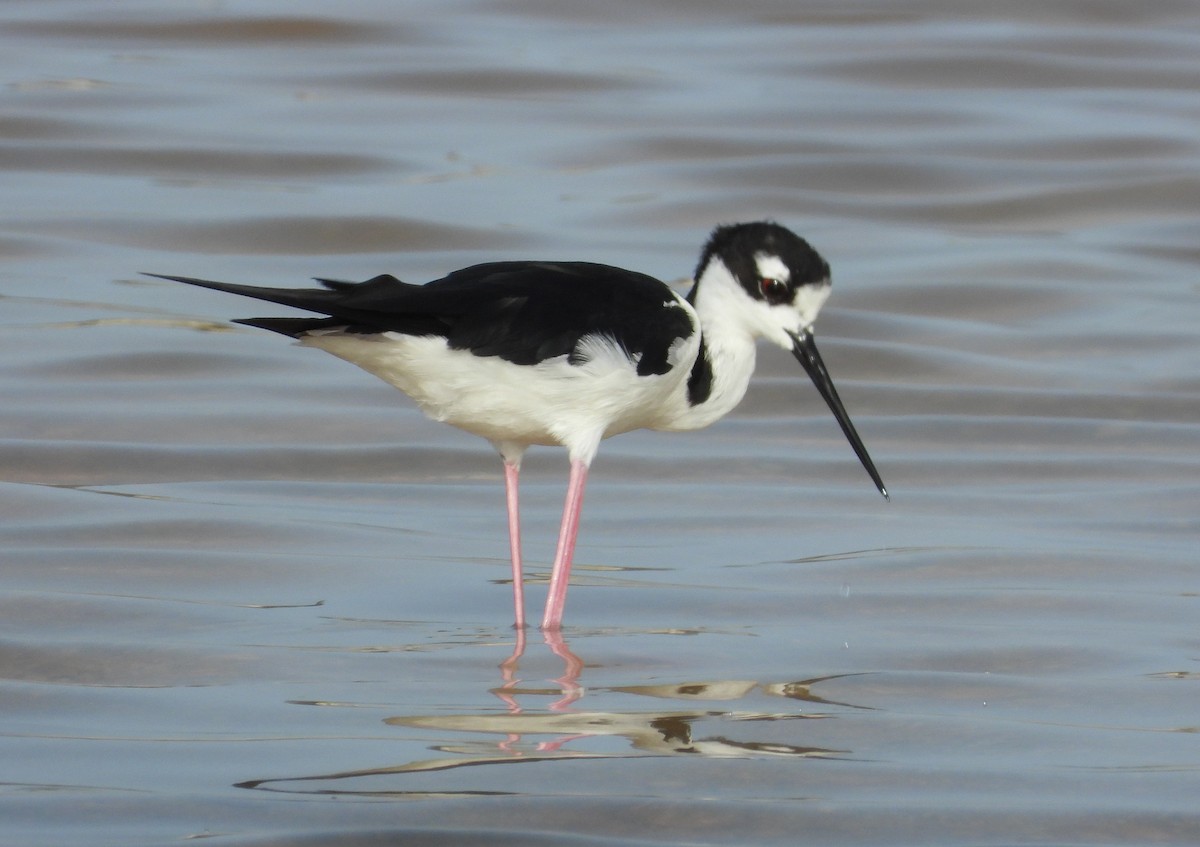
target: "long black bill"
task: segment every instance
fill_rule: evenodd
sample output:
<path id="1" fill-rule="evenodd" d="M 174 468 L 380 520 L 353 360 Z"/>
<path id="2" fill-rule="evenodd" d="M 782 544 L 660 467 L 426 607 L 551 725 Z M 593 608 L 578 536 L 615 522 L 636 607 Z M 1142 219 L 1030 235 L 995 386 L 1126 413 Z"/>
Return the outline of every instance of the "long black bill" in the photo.
<path id="1" fill-rule="evenodd" d="M 799 361 L 826 402 L 862 464 L 884 498 L 891 500 L 878 472 L 841 401 L 831 378 L 816 347 L 813 334 L 807 331 L 802 334 L 789 333 L 794 342 L 792 351 L 795 358 Z"/>

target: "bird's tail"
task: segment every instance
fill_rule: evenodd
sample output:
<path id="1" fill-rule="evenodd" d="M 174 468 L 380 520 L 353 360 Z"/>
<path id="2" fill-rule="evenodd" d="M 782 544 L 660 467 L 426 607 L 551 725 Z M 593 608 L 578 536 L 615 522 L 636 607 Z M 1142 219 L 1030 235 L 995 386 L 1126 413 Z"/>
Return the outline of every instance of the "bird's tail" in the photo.
<path id="1" fill-rule="evenodd" d="M 336 309 L 336 301 L 344 295 L 344 290 L 324 289 L 288 289 L 253 286 L 222 282 L 189 277 L 148 273 L 144 275 L 239 295 L 322 314 L 332 314 Z"/>

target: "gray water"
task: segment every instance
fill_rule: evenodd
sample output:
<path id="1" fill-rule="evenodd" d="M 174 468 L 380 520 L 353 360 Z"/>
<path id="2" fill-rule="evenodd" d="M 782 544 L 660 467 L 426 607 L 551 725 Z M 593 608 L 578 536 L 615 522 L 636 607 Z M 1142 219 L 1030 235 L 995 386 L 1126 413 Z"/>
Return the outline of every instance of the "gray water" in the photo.
<path id="1" fill-rule="evenodd" d="M 699 2 L 172 2 L 41 0 L 0 11 L 0 843 L 13 845 L 248 844 L 1100 845 L 1200 843 L 1200 342 L 1200 9 L 1192 3 Z M 137 276 L 143 270 L 280 286 L 390 272 L 414 282 L 492 258 L 589 258 L 682 282 L 715 223 L 773 217 L 807 236 L 833 264 L 834 294 L 816 327 L 824 356 L 894 498 L 880 499 L 806 379 L 785 351 L 762 349 L 758 376 L 739 411 L 700 434 L 634 433 L 606 442 L 593 469 L 562 641 L 532 631 L 521 658 L 512 628 L 500 463 L 484 442 L 425 420 L 400 394 L 347 364 L 228 319 L 278 313 L 246 300 Z M 542 603 L 567 470 L 562 452 L 535 448 L 525 465 L 524 516 L 531 609 Z"/>

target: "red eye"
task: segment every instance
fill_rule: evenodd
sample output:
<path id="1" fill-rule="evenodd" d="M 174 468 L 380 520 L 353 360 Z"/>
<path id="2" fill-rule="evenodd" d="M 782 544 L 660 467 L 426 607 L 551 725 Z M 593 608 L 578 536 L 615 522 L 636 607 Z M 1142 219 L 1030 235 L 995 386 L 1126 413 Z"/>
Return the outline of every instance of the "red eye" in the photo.
<path id="1" fill-rule="evenodd" d="M 775 304 L 782 302 L 787 299 L 788 287 L 786 283 L 782 280 L 777 278 L 763 277 L 759 282 L 761 295 L 770 303 Z"/>

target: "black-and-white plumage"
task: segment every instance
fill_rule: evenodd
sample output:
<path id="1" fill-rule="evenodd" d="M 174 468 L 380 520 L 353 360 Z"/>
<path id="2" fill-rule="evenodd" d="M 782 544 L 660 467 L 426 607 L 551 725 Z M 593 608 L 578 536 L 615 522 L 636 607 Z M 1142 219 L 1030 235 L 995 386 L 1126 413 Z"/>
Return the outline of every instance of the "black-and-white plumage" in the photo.
<path id="1" fill-rule="evenodd" d="M 703 249 L 687 298 L 650 276 L 610 266 L 583 262 L 492 262 L 466 268 L 424 285 L 408 284 L 386 274 L 358 284 L 324 279 L 320 289 L 263 288 L 175 276 L 162 278 L 251 297 L 323 315 L 315 318 L 253 318 L 236 321 L 285 334 L 358 365 L 410 395 L 427 415 L 488 439 L 504 458 L 517 627 L 525 625 L 517 491 L 520 462 L 530 444 L 559 445 L 567 448 L 572 470 L 542 628 L 560 628 L 587 472 L 602 439 L 634 429 L 689 430 L 707 426 L 733 409 L 744 395 L 755 364 L 756 342 L 763 338 L 793 352 L 820 391 L 881 493 L 888 493 L 845 411 L 813 342 L 812 325 L 830 290 L 829 266 L 807 242 L 774 222 L 756 222 L 717 227 Z"/>

